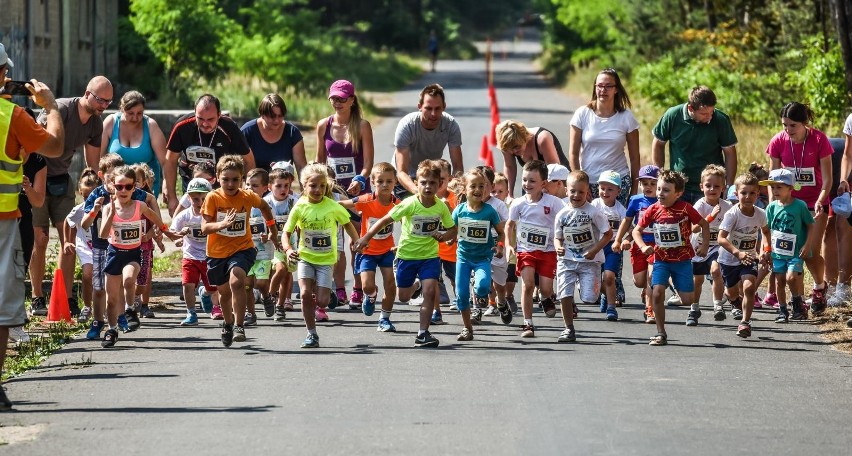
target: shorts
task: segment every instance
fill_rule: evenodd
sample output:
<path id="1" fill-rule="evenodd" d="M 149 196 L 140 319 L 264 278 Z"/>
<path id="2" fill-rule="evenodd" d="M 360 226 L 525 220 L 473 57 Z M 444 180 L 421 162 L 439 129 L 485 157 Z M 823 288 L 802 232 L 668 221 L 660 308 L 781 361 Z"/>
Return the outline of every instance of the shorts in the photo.
<path id="1" fill-rule="evenodd" d="M 107 253 L 107 249 L 93 248 L 92 251 L 93 279 L 93 290 L 100 291 L 105 291 L 105 269 Z"/>
<path id="2" fill-rule="evenodd" d="M 794 272 L 802 274 L 804 270 L 804 262 L 802 258 L 797 256 L 781 259 L 772 257 L 772 271 L 777 274 L 780 273 Z"/>
<path id="3" fill-rule="evenodd" d="M 355 256 L 355 273 L 358 274 L 365 272 L 375 272 L 377 268 L 392 268 L 395 257 L 395 252 L 390 251 L 379 255 L 373 255 L 358 253 Z"/>
<path id="4" fill-rule="evenodd" d="M 285 264 L 285 266 L 287 262 L 286 257 L 284 251 L 280 251 L 276 249 L 274 253 L 273 258 L 271 261 L 273 267 L 278 265 L 279 264 Z"/>
<path id="5" fill-rule="evenodd" d="M 32 223 L 33 227 L 47 228 L 51 225 L 61 227 L 64 220 L 71 211 L 75 205 L 76 191 L 76 185 L 72 184 L 70 175 L 66 174 L 67 182 L 67 188 L 64 195 L 53 196 L 48 191 L 45 197 L 44 203 L 40 208 L 32 207 Z M 60 179 L 60 175 L 47 179 Z"/>
<path id="6" fill-rule="evenodd" d="M 79 260 L 80 265 L 93 264 L 93 257 L 92 248 L 87 244 L 78 240 L 76 243 L 75 251 L 77 256 Z"/>
<path id="7" fill-rule="evenodd" d="M 257 250 L 253 247 L 236 252 L 227 258 L 207 258 L 208 272 L 208 279 L 212 285 L 220 286 L 228 283 L 231 269 L 238 267 L 247 273 L 251 268 L 255 262 Z"/>
<path id="8" fill-rule="evenodd" d="M 135 263 L 140 266 L 141 262 L 141 248 L 139 247 L 131 249 L 121 249 L 117 248 L 112 245 L 109 245 L 106 252 L 106 261 L 104 267 L 104 273 L 108 275 L 122 275 L 124 267 L 130 264 Z"/>
<path id="9" fill-rule="evenodd" d="M 145 286 L 151 283 L 151 276 L 153 264 L 153 249 L 141 249 L 141 257 L 140 270 L 137 279 L 137 286 Z"/>
<path id="10" fill-rule="evenodd" d="M 653 269 L 651 283 L 652 287 L 659 285 L 668 287 L 670 277 L 674 288 L 680 292 L 690 293 L 694 291 L 694 286 L 691 260 L 685 260 L 683 261 L 675 262 L 655 261 Z"/>
<path id="11" fill-rule="evenodd" d="M 757 277 L 758 273 L 754 265 L 747 266 L 742 264 L 738 265 L 730 265 L 720 264 L 722 274 L 726 288 L 732 288 L 738 285 L 744 276 L 752 276 Z"/>
<path id="12" fill-rule="evenodd" d="M 718 250 L 711 254 L 706 257 L 704 261 L 700 262 L 692 262 L 692 267 L 693 275 L 706 275 L 711 273 L 711 267 L 713 262 L 717 261 L 718 255 Z"/>
<path id="13" fill-rule="evenodd" d="M 536 273 L 546 278 L 553 279 L 556 274 L 556 252 L 533 251 L 529 252 L 517 252 L 518 260 L 516 270 L 516 275 L 520 276 L 524 268 L 529 267 L 534 268 Z"/>
<path id="14" fill-rule="evenodd" d="M 0 220 L 0 269 L 6 272 L 0 280 L 0 327 L 11 327 L 24 325 L 26 318 L 26 312 L 24 303 L 25 289 L 24 285 L 26 269 L 19 228 L 17 219 Z"/>
<path id="15" fill-rule="evenodd" d="M 441 261 L 437 258 L 418 260 L 408 260 L 396 258 L 394 262 L 394 269 L 397 288 L 407 288 L 412 287 L 417 277 L 421 282 L 425 280 L 439 280 L 441 269 Z"/>
<path id="16" fill-rule="evenodd" d="M 455 281 L 456 271 L 456 266 L 457 266 L 455 261 L 450 261 L 441 259 L 441 267 L 444 275 L 452 281 Z"/>
<path id="17" fill-rule="evenodd" d="M 181 268 L 182 284 L 194 284 L 197 288 L 199 284 L 203 284 L 208 292 L 213 292 L 217 287 L 210 285 L 208 278 L 207 271 L 208 266 L 206 262 L 202 260 L 196 260 L 187 258 L 183 258 L 181 264 Z"/>
<path id="18" fill-rule="evenodd" d="M 507 266 L 508 268 L 508 263 L 504 263 L 500 265 L 495 265 L 492 261 L 491 266 L 491 275 L 492 281 L 496 284 L 500 286 L 505 286 L 507 282 L 509 276 Z"/>
<path id="19" fill-rule="evenodd" d="M 645 256 L 634 242 L 630 250 L 631 265 L 633 270 L 633 275 L 647 271 L 649 265 L 655 265 L 655 254 Z"/>
<path id="20" fill-rule="evenodd" d="M 621 270 L 623 257 L 623 252 L 615 253 L 612 249 L 612 243 L 608 243 L 603 249 L 605 260 L 602 266 L 603 271 L 610 271 L 617 274 Z"/>
<path id="21" fill-rule="evenodd" d="M 573 298 L 575 289 L 579 286 L 579 292 L 581 300 L 585 303 L 594 303 L 600 296 L 601 277 L 600 272 L 601 264 L 594 262 L 580 262 L 561 259 L 557 263 L 556 285 L 557 299 L 569 298 Z"/>
<path id="22" fill-rule="evenodd" d="M 247 276 L 252 276 L 260 280 L 269 280 L 271 273 L 272 266 L 271 268 L 272 260 L 267 258 L 266 260 L 256 260 L 253 265 L 251 269 L 247 272 Z"/>
<path id="23" fill-rule="evenodd" d="M 518 276 L 516 270 L 516 264 L 510 263 L 507 268 L 507 276 L 506 283 L 517 283 L 518 281 Z"/>
<path id="24" fill-rule="evenodd" d="M 314 265 L 303 260 L 299 260 L 297 268 L 297 280 L 311 280 L 315 282 L 317 286 L 331 290 L 333 281 L 333 265 Z"/>

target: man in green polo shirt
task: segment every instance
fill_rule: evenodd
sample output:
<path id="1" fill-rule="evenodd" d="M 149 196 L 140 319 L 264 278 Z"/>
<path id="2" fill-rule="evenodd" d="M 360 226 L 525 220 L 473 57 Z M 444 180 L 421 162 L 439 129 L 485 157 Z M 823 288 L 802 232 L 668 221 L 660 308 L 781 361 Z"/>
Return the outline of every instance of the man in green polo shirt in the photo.
<path id="1" fill-rule="evenodd" d="M 700 187 L 700 173 L 709 164 L 717 164 L 725 167 L 727 174 L 726 179 L 729 186 L 733 183 L 737 171 L 736 136 L 728 116 L 715 108 L 717 100 L 712 90 L 705 86 L 698 86 L 693 88 L 688 98 L 688 102 L 668 109 L 653 129 L 653 163 L 660 168 L 665 168 L 665 144 L 669 142 L 670 168 L 684 173 L 688 178 L 685 190 L 681 199 L 693 204 L 703 196 Z"/>

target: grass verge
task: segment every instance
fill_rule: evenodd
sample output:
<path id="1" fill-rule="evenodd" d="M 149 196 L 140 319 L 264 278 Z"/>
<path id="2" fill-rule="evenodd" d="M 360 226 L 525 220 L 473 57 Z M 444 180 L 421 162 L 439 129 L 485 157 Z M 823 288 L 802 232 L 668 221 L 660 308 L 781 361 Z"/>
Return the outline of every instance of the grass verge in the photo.
<path id="1" fill-rule="evenodd" d="M 852 315 L 852 308 L 848 307 L 837 307 L 833 308 L 828 308 L 820 317 L 813 317 L 814 324 L 818 325 L 821 336 L 828 342 L 828 344 L 837 350 L 848 354 L 852 354 L 852 330 L 847 326 L 846 322 Z"/>
<path id="2" fill-rule="evenodd" d="M 16 344 L 10 344 L 7 350 L 7 356 L 3 368 L 2 381 L 21 374 L 27 370 L 37 367 L 49 356 L 58 350 L 85 328 L 85 324 L 59 322 L 59 323 L 47 323 L 40 319 L 33 319 L 25 328 L 30 336 L 30 341 Z M 86 364 L 91 361 L 83 358 L 82 363 Z"/>

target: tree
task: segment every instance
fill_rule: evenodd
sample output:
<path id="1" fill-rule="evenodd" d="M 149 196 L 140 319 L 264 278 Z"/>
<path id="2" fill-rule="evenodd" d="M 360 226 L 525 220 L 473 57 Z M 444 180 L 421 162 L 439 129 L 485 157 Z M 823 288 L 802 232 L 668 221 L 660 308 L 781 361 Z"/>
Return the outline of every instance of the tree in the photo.
<path id="1" fill-rule="evenodd" d="M 831 0 L 830 3 L 839 40 L 843 62 L 845 67 L 845 75 L 846 89 L 847 93 L 852 93 L 852 1 L 846 0 Z"/>

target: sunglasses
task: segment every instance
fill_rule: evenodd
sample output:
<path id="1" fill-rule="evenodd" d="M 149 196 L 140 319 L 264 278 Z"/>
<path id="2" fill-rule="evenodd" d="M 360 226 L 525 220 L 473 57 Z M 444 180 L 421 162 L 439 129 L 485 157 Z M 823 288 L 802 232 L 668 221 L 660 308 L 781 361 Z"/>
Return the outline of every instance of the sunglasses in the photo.
<path id="1" fill-rule="evenodd" d="M 116 191 L 130 191 L 134 189 L 135 188 L 135 184 L 114 184 L 114 187 Z"/>

